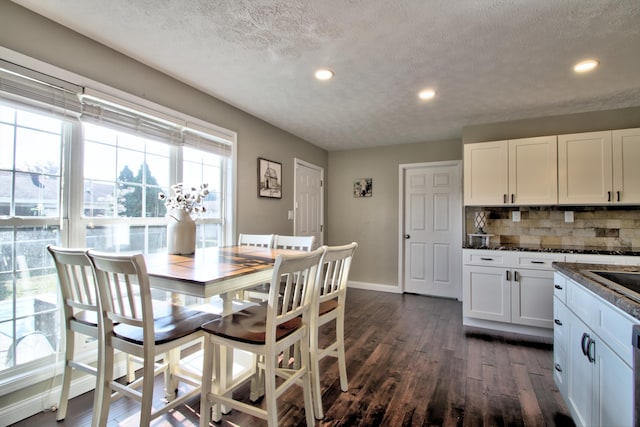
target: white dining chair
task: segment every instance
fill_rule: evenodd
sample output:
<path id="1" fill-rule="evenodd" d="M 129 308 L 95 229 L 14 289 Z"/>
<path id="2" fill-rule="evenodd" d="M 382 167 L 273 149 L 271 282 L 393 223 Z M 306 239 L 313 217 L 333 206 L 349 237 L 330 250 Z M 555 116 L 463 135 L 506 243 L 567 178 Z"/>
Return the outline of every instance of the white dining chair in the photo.
<path id="1" fill-rule="evenodd" d="M 56 417 L 58 421 L 63 421 L 66 417 L 72 371 L 76 369 L 95 376 L 97 385 L 98 375 L 97 369 L 100 365 L 103 351 L 103 343 L 100 337 L 98 325 L 99 310 L 98 303 L 98 294 L 95 283 L 91 262 L 87 255 L 87 249 L 73 248 L 64 248 L 50 245 L 46 248 L 53 258 L 57 273 L 62 300 L 62 310 L 64 315 L 65 359 L 61 388 L 61 394 Z M 81 337 L 76 334 L 86 337 L 91 337 L 97 341 L 98 346 L 96 367 L 89 364 L 74 360 L 74 355 L 76 339 Z M 93 414 L 99 414 L 100 408 L 94 398 Z"/>
<path id="2" fill-rule="evenodd" d="M 279 295 L 277 287 L 272 287 L 267 302 L 204 324 L 203 329 L 209 336 L 205 338 L 200 423 L 201 427 L 209 426 L 212 416 L 212 408 L 217 406 L 215 419 L 220 413 L 219 404 L 266 420 L 269 427 L 278 427 L 277 398 L 288 388 L 297 384 L 302 385 L 307 426 L 314 426 L 313 406 L 309 370 L 309 343 L 310 305 L 316 289 L 318 268 L 325 253 L 325 248 L 320 248 L 315 251 L 297 254 L 279 255 L 275 262 L 271 283 L 279 283 L 284 280 L 285 286 L 284 296 Z M 223 379 L 226 368 L 221 361 L 221 346 L 244 350 L 260 356 L 265 386 L 265 408 L 233 399 L 233 390 L 244 383 L 225 384 Z M 293 369 L 278 364 L 280 352 L 296 343 L 300 345 L 302 357 L 299 368 Z M 276 381 L 277 377 L 284 381 Z"/>
<path id="3" fill-rule="evenodd" d="M 326 251 L 320 271 L 319 283 L 312 303 L 311 314 L 310 349 L 312 387 L 314 402 L 314 415 L 319 419 L 324 417 L 322 402 L 321 385 L 320 360 L 328 356 L 336 357 L 338 361 L 341 391 L 348 391 L 344 338 L 344 319 L 347 283 L 352 260 L 358 244 L 354 242 L 347 245 L 325 247 Z M 319 344 L 320 329 L 330 321 L 335 321 L 335 339 L 322 348 Z"/>
<path id="4" fill-rule="evenodd" d="M 158 301 L 152 301 L 150 285 L 144 258 L 141 254 L 129 255 L 107 253 L 89 250 L 88 255 L 92 263 L 97 282 L 100 306 L 99 318 L 104 346 L 104 356 L 101 360 L 96 400 L 100 408 L 99 419 L 92 424 L 102 427 L 107 424 L 110 402 L 124 396 L 141 401 L 140 426 L 148 426 L 151 420 L 200 394 L 200 373 L 181 369 L 180 363 L 180 348 L 188 344 L 201 344 L 203 335 L 201 324 L 220 318 L 217 314 L 199 311 Z M 143 358 L 142 376 L 129 385 L 113 380 L 114 354 L 116 350 Z M 165 374 L 165 397 L 171 401 L 157 409 L 153 409 L 153 398 L 154 378 L 161 373 Z M 174 398 L 180 382 L 184 385 L 180 395 Z M 157 363 L 157 357 L 164 355 L 161 363 Z"/>
<path id="5" fill-rule="evenodd" d="M 274 235 L 270 247 L 276 249 L 286 249 L 302 251 L 312 251 L 315 240 L 315 236 L 296 236 Z M 251 301 L 264 301 L 268 298 L 269 290 L 269 283 L 264 283 L 242 291 L 240 298 Z"/>

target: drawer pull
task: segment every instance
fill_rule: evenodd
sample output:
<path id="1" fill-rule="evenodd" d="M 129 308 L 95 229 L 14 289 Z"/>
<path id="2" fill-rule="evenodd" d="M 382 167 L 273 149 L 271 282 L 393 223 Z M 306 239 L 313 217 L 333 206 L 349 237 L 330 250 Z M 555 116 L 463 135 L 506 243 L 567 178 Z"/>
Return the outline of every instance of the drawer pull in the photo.
<path id="1" fill-rule="evenodd" d="M 561 368 L 560 364 L 556 363 L 554 366 L 555 370 L 559 372 L 562 372 L 562 368 Z"/>
<path id="2" fill-rule="evenodd" d="M 542 261 L 537 261 L 533 260 L 535 261 L 529 261 L 533 264 L 543 264 L 546 262 Z"/>
<path id="3" fill-rule="evenodd" d="M 595 356 L 596 348 L 596 342 L 595 340 L 590 338 L 588 343 L 586 356 L 590 362 L 595 364 L 596 360 L 596 354 Z"/>
<path id="4" fill-rule="evenodd" d="M 554 323 L 559 326 L 561 326 L 564 324 L 558 319 L 554 319 Z"/>
<path id="5" fill-rule="evenodd" d="M 493 261 L 493 258 L 483 257 L 479 258 L 483 261 Z"/>
<path id="6" fill-rule="evenodd" d="M 554 284 L 554 288 L 559 290 L 563 290 L 563 287 L 557 284 Z"/>
<path id="7" fill-rule="evenodd" d="M 583 353 L 584 356 L 588 356 L 589 347 L 591 339 L 588 333 L 583 333 L 581 341 L 581 349 Z"/>

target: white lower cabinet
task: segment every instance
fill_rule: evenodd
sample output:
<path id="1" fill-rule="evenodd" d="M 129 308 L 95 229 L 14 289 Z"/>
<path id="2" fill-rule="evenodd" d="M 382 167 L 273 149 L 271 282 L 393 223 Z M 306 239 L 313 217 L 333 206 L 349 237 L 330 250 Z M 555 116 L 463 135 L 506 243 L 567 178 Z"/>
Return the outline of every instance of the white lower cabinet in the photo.
<path id="1" fill-rule="evenodd" d="M 503 322 L 511 322 L 511 284 L 507 277 L 509 270 L 497 267 L 464 266 L 463 291 L 463 312 L 464 316 L 473 318 Z"/>
<path id="2" fill-rule="evenodd" d="M 601 336 L 608 334 L 596 331 L 606 326 L 606 322 L 598 321 L 593 319 L 616 318 L 615 334 L 628 332 L 629 341 L 626 347 L 631 348 L 631 327 L 634 322 L 632 318 L 565 276 L 556 273 L 556 283 L 567 283 L 567 295 L 571 294 L 574 289 L 580 294 L 581 307 L 572 307 L 572 299 L 568 295 L 566 302 L 556 295 L 554 299 L 554 378 L 561 394 L 564 398 L 576 424 L 580 426 L 631 426 L 633 417 L 633 374 L 629 355 L 624 350 L 613 351 L 619 348 L 617 342 L 611 345 Z M 579 313 L 588 314 L 587 318 L 579 318 Z M 584 298 L 584 293 L 589 294 L 590 301 Z"/>
<path id="3" fill-rule="evenodd" d="M 533 333 L 540 328 L 550 331 L 553 325 L 553 272 L 551 264 L 554 261 L 564 261 L 564 256 L 555 254 L 497 251 L 482 251 L 469 249 L 464 251 L 463 280 L 463 313 L 465 324 L 475 326 L 482 326 L 516 332 Z M 489 321 L 500 323 L 483 324 L 477 321 Z M 517 330 L 520 325 L 529 328 Z"/>

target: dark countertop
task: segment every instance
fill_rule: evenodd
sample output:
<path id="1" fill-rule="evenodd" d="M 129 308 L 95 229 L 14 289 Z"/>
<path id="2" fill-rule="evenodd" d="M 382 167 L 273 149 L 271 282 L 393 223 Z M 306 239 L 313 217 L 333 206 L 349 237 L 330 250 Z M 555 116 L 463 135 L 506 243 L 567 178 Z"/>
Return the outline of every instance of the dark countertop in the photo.
<path id="1" fill-rule="evenodd" d="M 636 319 L 640 320 L 640 303 L 615 290 L 615 289 L 608 287 L 605 281 L 599 281 L 582 273 L 583 270 L 609 271 L 640 272 L 640 267 L 636 266 L 622 265 L 598 264 L 552 262 L 554 269 L 562 273 L 575 281 L 602 298 Z"/>
<path id="2" fill-rule="evenodd" d="M 636 256 L 640 256 L 640 250 L 620 247 L 607 248 L 595 247 L 571 246 L 566 245 L 562 246 L 553 246 L 541 247 L 538 245 L 513 245 L 491 246 L 479 246 L 463 245 L 463 249 L 493 250 L 516 251 L 541 252 L 556 253 L 583 254 L 613 255 Z"/>

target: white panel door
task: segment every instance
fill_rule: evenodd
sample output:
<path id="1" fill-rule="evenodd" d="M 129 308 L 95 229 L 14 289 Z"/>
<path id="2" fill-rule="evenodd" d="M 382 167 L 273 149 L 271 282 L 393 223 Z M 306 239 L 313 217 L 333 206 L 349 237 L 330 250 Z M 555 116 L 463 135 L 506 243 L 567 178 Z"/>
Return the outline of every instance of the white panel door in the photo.
<path id="1" fill-rule="evenodd" d="M 460 279 L 462 232 L 461 216 L 460 171 L 459 166 L 434 166 L 407 168 L 404 177 L 404 291 L 413 293 L 454 298 L 460 298 Z"/>
<path id="2" fill-rule="evenodd" d="M 294 234 L 297 236 L 315 236 L 315 247 L 323 245 L 323 190 L 322 185 L 324 169 L 296 159 L 295 172 L 294 228 Z"/>

